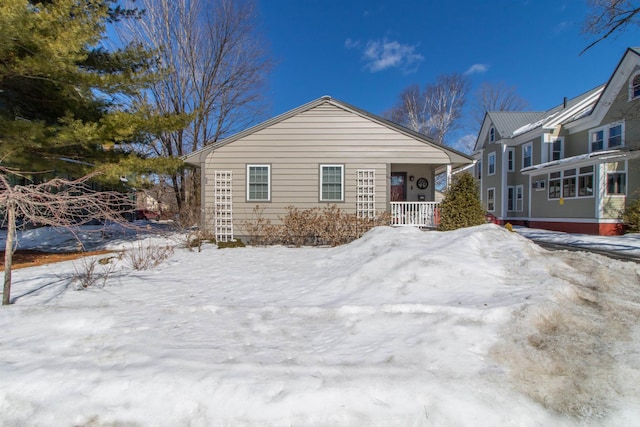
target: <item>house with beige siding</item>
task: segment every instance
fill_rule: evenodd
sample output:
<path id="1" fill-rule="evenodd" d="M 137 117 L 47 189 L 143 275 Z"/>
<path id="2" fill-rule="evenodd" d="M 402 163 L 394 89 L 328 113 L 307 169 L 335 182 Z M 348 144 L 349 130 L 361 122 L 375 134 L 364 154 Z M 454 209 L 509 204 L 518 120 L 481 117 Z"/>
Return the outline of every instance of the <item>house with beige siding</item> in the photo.
<path id="1" fill-rule="evenodd" d="M 476 160 L 475 172 L 481 188 L 481 197 L 486 208 L 501 224 L 508 223 L 561 231 L 608 235 L 622 233 L 622 214 L 627 204 L 640 197 L 640 49 L 627 49 L 608 82 L 571 99 L 564 98 L 561 103 L 546 111 L 530 112 L 487 112 L 477 139 L 473 156 Z"/>
<path id="2" fill-rule="evenodd" d="M 206 230 L 214 233 L 220 242 L 246 235 L 242 225 L 253 220 L 256 207 L 260 209 L 263 217 L 277 223 L 286 215 L 289 205 L 301 209 L 322 208 L 335 204 L 342 210 L 366 218 L 371 218 L 382 212 L 390 212 L 393 225 L 434 226 L 436 201 L 435 177 L 440 174 L 450 177 L 452 172 L 473 162 L 473 158 L 437 143 L 422 135 L 344 102 L 325 96 L 188 155 L 184 161 L 201 169 L 201 185 L 202 225 Z"/>

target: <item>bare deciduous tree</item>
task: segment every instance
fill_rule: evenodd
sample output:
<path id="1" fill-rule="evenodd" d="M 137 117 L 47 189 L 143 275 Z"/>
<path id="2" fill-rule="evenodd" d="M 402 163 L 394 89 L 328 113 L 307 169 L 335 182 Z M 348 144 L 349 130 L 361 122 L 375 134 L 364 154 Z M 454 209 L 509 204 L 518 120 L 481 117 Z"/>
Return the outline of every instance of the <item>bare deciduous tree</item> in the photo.
<path id="1" fill-rule="evenodd" d="M 473 108 L 473 116 L 476 134 L 482 124 L 485 113 L 489 111 L 522 111 L 528 107 L 528 102 L 517 94 L 515 86 L 508 86 L 505 82 L 500 82 L 495 84 L 483 82 L 475 94 L 475 104 Z"/>
<path id="2" fill-rule="evenodd" d="M 440 143 L 444 143 L 447 134 L 459 126 L 459 122 L 470 86 L 470 81 L 465 75 L 455 73 L 438 76 L 435 83 L 427 85 L 422 91 L 418 85 L 409 86 L 400 94 L 398 103 L 385 115 L 391 120 L 430 137 Z"/>
<path id="3" fill-rule="evenodd" d="M 588 45 L 581 53 L 583 53 L 601 41 L 607 38 L 618 31 L 623 31 L 627 25 L 636 25 L 640 24 L 640 6 L 636 0 L 588 0 L 589 7 L 587 16 L 586 16 L 583 29 L 585 33 L 597 36 L 597 39 Z"/>
<path id="4" fill-rule="evenodd" d="M 19 172 L 0 166 L 0 213 L 4 216 L 3 223 L 7 225 L 7 236 L 5 246 L 3 305 L 10 305 L 11 274 L 17 222 L 19 220 L 44 226 L 70 227 L 85 224 L 95 220 L 103 220 L 121 223 L 126 221 L 123 215 L 132 209 L 131 200 L 124 194 L 116 192 L 102 192 L 93 190 L 87 182 L 95 173 L 76 180 L 69 180 L 58 178 L 39 184 L 23 185 L 11 185 L 8 175 L 19 175 Z"/>
<path id="5" fill-rule="evenodd" d="M 140 42 L 147 48 L 157 52 L 164 77 L 151 87 L 150 94 L 157 109 L 164 114 L 188 114 L 191 118 L 189 125 L 182 130 L 162 133 L 154 148 L 156 156 L 183 156 L 214 142 L 255 122 L 262 106 L 262 90 L 271 65 L 266 52 L 264 40 L 257 32 L 255 7 L 251 0 L 138 0 L 135 4 L 146 10 L 142 19 L 126 23 L 126 28 L 122 26 L 121 37 L 129 41 Z M 194 177 L 186 171 L 180 171 L 171 178 L 178 208 L 182 209 L 187 199 L 187 180 Z"/>

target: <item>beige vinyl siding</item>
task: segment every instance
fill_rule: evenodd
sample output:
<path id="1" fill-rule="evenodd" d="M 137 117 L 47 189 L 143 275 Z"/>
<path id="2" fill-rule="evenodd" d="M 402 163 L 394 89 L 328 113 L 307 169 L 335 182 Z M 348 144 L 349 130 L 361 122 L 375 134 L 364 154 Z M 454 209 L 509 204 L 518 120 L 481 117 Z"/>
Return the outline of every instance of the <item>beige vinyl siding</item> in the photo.
<path id="1" fill-rule="evenodd" d="M 356 170 L 361 169 L 375 169 L 376 191 L 376 210 L 381 212 L 387 209 L 389 169 L 389 164 L 448 164 L 450 158 L 439 149 L 429 146 L 358 115 L 330 104 L 324 104 L 284 120 L 219 148 L 206 157 L 205 171 L 207 180 L 204 196 L 205 209 L 211 209 L 213 201 L 213 171 L 218 170 L 229 170 L 233 172 L 233 196 L 234 222 L 237 228 L 240 221 L 251 219 L 251 211 L 258 204 L 264 209 L 263 216 L 273 221 L 286 214 L 287 206 L 294 205 L 299 209 L 330 206 L 333 202 L 319 202 L 320 165 L 344 165 L 344 201 L 335 203 L 341 208 L 355 213 L 355 196 Z M 247 164 L 271 164 L 271 202 L 246 202 L 246 182 L 245 173 Z"/>

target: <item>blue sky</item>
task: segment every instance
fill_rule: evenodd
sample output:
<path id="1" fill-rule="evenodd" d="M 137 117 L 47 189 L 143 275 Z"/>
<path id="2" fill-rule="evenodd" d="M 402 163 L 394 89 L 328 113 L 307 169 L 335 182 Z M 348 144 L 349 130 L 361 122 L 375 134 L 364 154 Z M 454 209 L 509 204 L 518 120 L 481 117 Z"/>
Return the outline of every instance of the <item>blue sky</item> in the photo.
<path id="1" fill-rule="evenodd" d="M 393 106 L 400 92 L 413 83 L 424 85 L 434 81 L 436 76 L 455 72 L 470 74 L 475 90 L 483 81 L 516 86 L 518 94 L 529 102 L 530 110 L 545 110 L 561 103 L 564 96 L 574 97 L 608 80 L 627 47 L 640 45 L 640 27 L 634 27 L 614 38 L 606 39 L 583 54 L 579 55 L 594 37 L 582 34 L 582 25 L 587 8 L 585 0 L 497 0 L 491 1 L 461 0 L 455 1 L 413 0 L 379 1 L 372 0 L 258 0 L 261 29 L 270 44 L 270 50 L 276 64 L 270 78 L 267 99 L 270 103 L 269 118 L 327 94 L 379 115 Z"/>

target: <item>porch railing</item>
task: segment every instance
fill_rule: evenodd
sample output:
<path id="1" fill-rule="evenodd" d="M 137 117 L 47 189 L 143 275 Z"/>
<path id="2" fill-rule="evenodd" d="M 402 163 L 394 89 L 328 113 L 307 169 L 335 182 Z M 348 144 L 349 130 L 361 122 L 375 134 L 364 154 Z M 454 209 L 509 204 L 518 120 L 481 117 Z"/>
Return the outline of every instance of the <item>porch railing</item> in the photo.
<path id="1" fill-rule="evenodd" d="M 435 202 L 390 202 L 391 212 L 391 225 L 396 226 L 409 226 L 431 228 L 435 228 L 439 222 L 439 211 L 438 207 L 439 203 Z"/>

